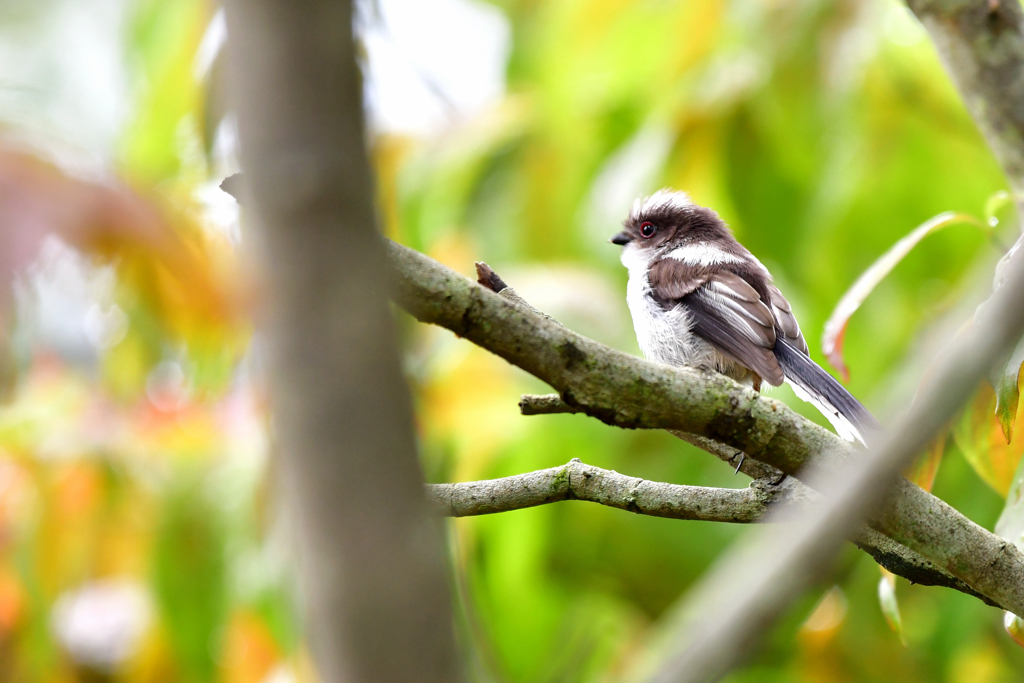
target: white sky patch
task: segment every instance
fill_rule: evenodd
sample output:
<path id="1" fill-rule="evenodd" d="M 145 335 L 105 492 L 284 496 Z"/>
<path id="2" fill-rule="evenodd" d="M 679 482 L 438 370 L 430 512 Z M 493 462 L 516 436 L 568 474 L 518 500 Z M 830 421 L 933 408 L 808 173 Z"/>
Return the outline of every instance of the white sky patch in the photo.
<path id="1" fill-rule="evenodd" d="M 104 166 L 110 159 L 130 112 L 131 102 L 128 76 L 123 49 L 128 3 L 124 0 L 94 0 L 90 2 L 55 2 L 17 3 L 21 6 L 8 21 L 0 22 L 0 120 L 13 125 L 7 134 L 14 135 L 33 146 L 40 146 L 67 166 Z"/>
<path id="2" fill-rule="evenodd" d="M 510 29 L 507 19 L 496 8 L 471 0 L 377 0 L 375 13 L 365 1 L 362 6 L 361 34 L 368 56 L 368 72 L 365 92 L 373 129 L 382 132 L 399 132 L 423 135 L 434 133 L 477 113 L 501 98 L 505 90 L 505 72 L 510 46 Z"/>
<path id="3" fill-rule="evenodd" d="M 129 321 L 126 315 L 115 302 L 116 274 L 112 266 L 95 264 L 92 260 L 53 236 L 48 236 L 42 244 L 39 255 L 14 284 L 18 323 L 13 336 L 15 347 L 23 352 L 36 348 L 45 348 L 57 353 L 67 361 L 88 365 L 95 362 L 99 353 L 118 344 L 127 333 Z"/>

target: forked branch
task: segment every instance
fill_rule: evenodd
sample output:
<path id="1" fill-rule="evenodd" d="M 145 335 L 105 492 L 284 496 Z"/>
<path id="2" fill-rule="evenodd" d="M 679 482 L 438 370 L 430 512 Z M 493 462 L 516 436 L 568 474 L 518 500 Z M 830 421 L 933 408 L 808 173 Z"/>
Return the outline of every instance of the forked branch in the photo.
<path id="1" fill-rule="evenodd" d="M 828 431 L 806 420 L 779 402 L 762 396 L 722 375 L 654 364 L 612 349 L 577 334 L 524 305 L 502 298 L 420 253 L 389 242 L 389 254 L 395 273 L 395 300 L 418 320 L 443 326 L 489 350 L 553 386 L 568 406 L 610 424 L 628 428 L 658 428 L 682 431 L 746 453 L 747 458 L 794 476 L 809 461 L 838 465 L 852 453 L 850 446 Z M 872 523 L 880 532 L 911 549 L 1000 606 L 1024 614 L 1024 556 L 1011 545 L 977 525 L 946 504 L 903 479 L 893 488 L 890 500 Z"/>
<path id="2" fill-rule="evenodd" d="M 792 505 L 797 512 L 813 493 L 791 477 L 779 482 L 764 479 L 754 480 L 745 490 L 681 485 L 649 481 L 588 465 L 574 459 L 565 465 L 497 479 L 469 482 L 426 485 L 426 495 L 440 515 L 451 517 L 475 516 L 513 511 L 564 501 L 576 500 L 591 502 L 644 515 L 676 519 L 736 523 L 760 522 L 769 510 L 784 505 Z M 866 526 L 861 528 L 852 542 L 889 570 L 917 584 L 949 587 L 997 606 L 963 582 L 882 534 Z"/>

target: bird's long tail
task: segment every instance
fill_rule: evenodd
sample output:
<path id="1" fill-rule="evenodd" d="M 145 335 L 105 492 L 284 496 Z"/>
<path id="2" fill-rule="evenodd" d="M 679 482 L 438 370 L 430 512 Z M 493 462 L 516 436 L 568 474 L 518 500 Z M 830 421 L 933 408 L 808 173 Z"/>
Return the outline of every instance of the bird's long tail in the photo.
<path id="1" fill-rule="evenodd" d="M 779 337 L 773 350 L 785 375 L 797 396 L 815 406 L 830 422 L 840 436 L 849 441 L 857 440 L 866 446 L 881 433 L 881 428 L 874 416 L 834 378 L 805 354 Z"/>

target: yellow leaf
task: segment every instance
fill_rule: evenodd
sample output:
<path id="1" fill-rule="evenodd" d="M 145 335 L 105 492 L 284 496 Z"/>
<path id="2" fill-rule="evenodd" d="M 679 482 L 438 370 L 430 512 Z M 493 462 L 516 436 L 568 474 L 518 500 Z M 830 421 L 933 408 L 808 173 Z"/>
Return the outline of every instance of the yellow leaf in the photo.
<path id="1" fill-rule="evenodd" d="M 281 654 L 273 637 L 265 623 L 257 615 L 244 610 L 233 615 L 228 626 L 222 653 L 218 661 L 223 671 L 222 682 L 227 683 L 247 683 L 268 680 L 268 676 L 278 665 Z"/>
<path id="2" fill-rule="evenodd" d="M 1005 498 L 1011 486 L 1015 472 L 1024 452 L 1024 438 L 1018 432 L 1008 444 L 998 420 L 994 417 L 996 401 L 995 393 L 988 383 L 984 382 L 962 414 L 954 428 L 953 434 L 955 442 L 978 475 L 997 492 Z M 1022 406 L 1018 406 L 1018 420 Z"/>
<path id="3" fill-rule="evenodd" d="M 944 429 L 932 442 L 928 450 L 919 456 L 905 474 L 906 478 L 927 491 L 931 491 L 940 464 L 944 455 L 948 432 Z"/>
<path id="4" fill-rule="evenodd" d="M 1017 644 L 1024 647 L 1024 620 L 1007 610 L 1004 614 L 1004 627 L 1006 631 Z"/>
<path id="5" fill-rule="evenodd" d="M 837 585 L 828 590 L 823 596 L 801 627 L 800 634 L 803 639 L 815 642 L 820 645 L 832 639 L 838 632 L 845 620 L 847 613 L 848 602 L 841 588 Z"/>

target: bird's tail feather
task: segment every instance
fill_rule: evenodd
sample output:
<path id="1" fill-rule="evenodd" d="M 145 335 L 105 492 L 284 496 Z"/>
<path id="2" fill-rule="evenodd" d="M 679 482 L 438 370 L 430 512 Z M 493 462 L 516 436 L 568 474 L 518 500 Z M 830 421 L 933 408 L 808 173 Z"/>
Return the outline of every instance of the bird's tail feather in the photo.
<path id="1" fill-rule="evenodd" d="M 834 378 L 805 354 L 779 336 L 774 349 L 775 354 L 786 376 L 798 397 L 812 404 L 829 420 L 841 437 L 850 441 L 857 440 L 866 445 L 881 432 L 881 428 L 874 416 Z"/>

